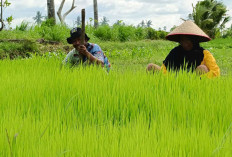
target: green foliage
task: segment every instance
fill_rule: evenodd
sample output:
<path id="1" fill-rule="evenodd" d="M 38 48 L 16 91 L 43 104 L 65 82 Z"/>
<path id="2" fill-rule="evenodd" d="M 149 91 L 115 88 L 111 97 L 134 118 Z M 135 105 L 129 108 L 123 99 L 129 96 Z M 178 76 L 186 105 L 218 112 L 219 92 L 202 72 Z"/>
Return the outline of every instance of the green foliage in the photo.
<path id="1" fill-rule="evenodd" d="M 66 39 L 69 35 L 69 28 L 65 25 L 60 24 L 54 25 L 53 21 L 54 20 L 50 19 L 45 21 L 40 25 L 36 25 L 34 28 L 34 31 L 39 33 L 41 36 L 43 38 L 47 40 L 62 42 L 66 42 Z"/>
<path id="2" fill-rule="evenodd" d="M 14 30 L 5 30 L 1 31 L 0 35 L 0 39 L 24 39 L 34 41 L 42 37 L 37 33 L 39 32 L 35 32 L 34 28 L 28 27 L 26 31 Z"/>
<path id="3" fill-rule="evenodd" d="M 6 18 L 6 20 L 9 26 L 13 20 L 13 16 L 10 16 Z"/>
<path id="4" fill-rule="evenodd" d="M 141 40 L 145 39 L 146 34 L 146 30 L 141 27 L 137 27 L 135 30 L 135 32 L 134 32 L 137 39 L 137 40 Z"/>
<path id="5" fill-rule="evenodd" d="M 147 31 L 147 35 L 146 38 L 148 39 L 155 40 L 153 39 L 158 39 L 158 35 L 156 30 L 155 32 L 155 30 L 151 28 L 147 28 L 146 31 Z"/>
<path id="6" fill-rule="evenodd" d="M 96 29 L 94 29 L 94 33 L 93 34 L 98 38 L 105 41 L 119 41 L 123 42 L 128 41 L 135 41 L 147 39 L 155 40 L 158 39 L 165 39 L 165 37 L 167 34 L 167 32 L 163 31 L 157 31 L 151 28 L 136 27 L 131 25 L 127 26 L 129 25 L 120 24 L 122 25 L 116 24 L 115 23 L 112 27 L 107 25 L 100 26 Z"/>
<path id="7" fill-rule="evenodd" d="M 146 23 L 146 27 L 149 28 L 151 27 L 152 23 L 151 19 L 150 21 L 149 19 Z"/>
<path id="8" fill-rule="evenodd" d="M 151 28 L 146 28 L 147 33 L 145 34 L 147 34 L 146 38 L 148 39 L 155 40 L 161 39 L 165 39 L 165 37 L 166 37 L 168 33 L 164 31 L 161 30 L 157 31 Z"/>
<path id="9" fill-rule="evenodd" d="M 100 24 L 103 25 L 109 25 L 109 21 L 104 15 L 102 20 L 101 18 L 101 20 Z"/>
<path id="10" fill-rule="evenodd" d="M 215 38 L 216 34 L 218 33 L 217 30 L 218 29 L 222 30 L 223 29 L 225 28 L 225 24 L 230 20 L 230 17 L 226 15 L 227 11 L 226 6 L 221 2 L 215 1 L 217 0 L 206 0 L 202 1 L 199 1 L 193 9 L 193 13 L 191 15 L 194 21 L 201 29 L 207 33 L 210 37 Z"/>
<path id="11" fill-rule="evenodd" d="M 232 24 L 231 27 L 226 29 L 226 30 L 223 31 L 223 33 L 222 37 L 225 38 L 232 38 Z"/>
<path id="12" fill-rule="evenodd" d="M 117 26 L 124 25 L 126 24 L 122 21 L 124 20 L 118 20 L 113 24 L 115 25 L 119 25 Z"/>
<path id="13" fill-rule="evenodd" d="M 48 18 L 50 19 L 46 19 L 46 20 L 42 22 L 41 27 L 53 27 L 55 25 L 54 21 L 56 21 L 52 18 Z"/>
<path id="14" fill-rule="evenodd" d="M 134 35 L 135 28 L 132 26 L 118 26 L 118 37 L 121 42 L 130 41 L 136 38 L 134 36 L 135 34 Z"/>
<path id="15" fill-rule="evenodd" d="M 23 31 L 25 31 L 29 29 L 29 22 L 24 21 L 18 26 L 16 26 L 16 30 Z"/>
<path id="16" fill-rule="evenodd" d="M 8 2 L 8 0 L 6 0 L 4 1 L 2 0 L 3 1 L 3 5 L 2 5 L 3 8 L 6 8 L 9 7 L 12 4 L 10 2 Z M 6 18 L 6 21 L 7 21 L 8 25 L 10 25 L 13 20 L 13 17 L 12 16 L 10 16 Z M 1 15 L 1 17 L 2 19 L 1 19 L 4 22 L 5 20 L 3 19 L 3 16 Z M 0 3 L 0 6 L 1 6 L 1 3 Z M 2 14 L 3 14 L 3 13 Z"/>
<path id="17" fill-rule="evenodd" d="M 39 25 L 43 22 L 44 15 L 43 17 L 42 14 L 40 11 L 37 11 L 36 16 L 32 18 L 34 19 L 36 24 Z"/>
<path id="18" fill-rule="evenodd" d="M 3 7 L 8 7 L 12 4 L 9 2 L 8 1 L 8 0 L 4 0 L 6 1 L 3 1 Z M 1 7 L 1 3 L 0 5 Z"/>
<path id="19" fill-rule="evenodd" d="M 105 25 L 101 26 L 98 27 L 98 28 L 94 30 L 94 35 L 100 39 L 106 41 L 110 41 L 112 38 L 112 31 L 110 27 L 111 26 Z"/>
<path id="20" fill-rule="evenodd" d="M 28 40 L 24 40 L 26 41 L 21 41 L 16 43 L 12 42 L 4 42 L 0 43 L 0 59 L 11 58 L 9 59 L 22 58 L 26 58 L 30 57 L 30 54 L 33 53 L 38 52 L 38 45 L 35 45 L 37 44 Z"/>

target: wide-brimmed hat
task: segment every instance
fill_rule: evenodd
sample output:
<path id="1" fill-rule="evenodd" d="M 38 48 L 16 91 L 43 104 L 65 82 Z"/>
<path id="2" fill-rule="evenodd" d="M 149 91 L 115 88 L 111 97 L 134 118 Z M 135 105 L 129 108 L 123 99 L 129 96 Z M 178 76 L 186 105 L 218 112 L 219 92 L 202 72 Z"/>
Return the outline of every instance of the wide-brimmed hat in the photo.
<path id="1" fill-rule="evenodd" d="M 211 40 L 211 38 L 205 33 L 193 22 L 189 20 L 187 21 L 186 21 L 182 24 L 176 28 L 166 36 L 166 38 L 167 40 L 179 42 L 180 41 L 180 37 L 183 35 L 191 36 L 195 36 L 193 37 L 199 41 L 197 42 L 206 42 Z"/>
<path id="2" fill-rule="evenodd" d="M 70 44 L 72 44 L 75 40 L 76 39 L 80 37 L 81 37 L 81 28 L 77 27 L 75 28 L 73 28 L 70 32 L 70 36 L 71 37 L 67 38 L 67 42 Z M 90 38 L 86 35 L 88 34 L 85 34 L 85 38 L 88 42 Z"/>

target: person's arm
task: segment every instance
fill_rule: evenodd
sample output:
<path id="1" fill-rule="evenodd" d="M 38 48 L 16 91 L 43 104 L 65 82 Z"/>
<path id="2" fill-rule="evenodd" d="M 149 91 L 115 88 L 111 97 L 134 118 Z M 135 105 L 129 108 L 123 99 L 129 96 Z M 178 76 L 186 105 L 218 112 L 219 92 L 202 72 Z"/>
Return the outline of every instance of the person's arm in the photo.
<path id="1" fill-rule="evenodd" d="M 216 61 L 212 54 L 207 50 L 205 50 L 203 51 L 204 55 L 204 58 L 201 64 L 201 65 L 205 65 L 209 70 L 209 72 L 205 74 L 203 74 L 209 78 L 216 77 L 220 76 L 220 69 L 218 65 L 217 66 Z"/>
<path id="2" fill-rule="evenodd" d="M 91 53 L 87 51 L 86 47 L 84 45 L 80 45 L 78 50 L 80 54 L 84 55 L 85 56 L 86 56 L 91 63 L 96 63 L 98 65 L 102 65 L 100 66 L 104 67 L 104 62 L 91 54 Z"/>
<path id="3" fill-rule="evenodd" d="M 62 60 L 63 65 L 65 65 L 69 63 L 75 50 L 74 48 L 73 50 L 72 50 L 68 53 L 63 61 Z"/>
<path id="4" fill-rule="evenodd" d="M 167 74 L 167 69 L 165 65 L 163 64 L 162 63 L 161 70 L 163 73 L 163 74 Z"/>

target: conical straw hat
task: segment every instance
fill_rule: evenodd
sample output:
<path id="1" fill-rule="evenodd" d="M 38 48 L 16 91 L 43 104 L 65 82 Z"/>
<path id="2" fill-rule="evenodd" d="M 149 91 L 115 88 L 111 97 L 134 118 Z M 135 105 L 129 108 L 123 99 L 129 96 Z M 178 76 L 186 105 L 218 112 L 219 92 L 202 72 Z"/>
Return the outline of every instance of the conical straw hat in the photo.
<path id="1" fill-rule="evenodd" d="M 167 40 L 179 42 L 180 36 L 183 35 L 187 35 L 192 36 L 199 37 L 198 40 L 200 42 L 206 42 L 211 40 L 209 36 L 200 29 L 196 24 L 189 20 L 187 21 L 186 21 L 182 24 L 176 28 L 166 36 L 166 38 Z"/>

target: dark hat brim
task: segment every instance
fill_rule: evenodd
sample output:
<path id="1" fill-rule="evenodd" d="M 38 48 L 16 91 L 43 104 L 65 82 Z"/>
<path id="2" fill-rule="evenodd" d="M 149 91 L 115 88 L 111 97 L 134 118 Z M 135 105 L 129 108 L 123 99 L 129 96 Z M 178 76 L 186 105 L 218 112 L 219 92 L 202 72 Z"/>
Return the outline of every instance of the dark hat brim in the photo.
<path id="1" fill-rule="evenodd" d="M 75 40 L 76 39 L 81 36 L 79 35 L 74 35 L 72 36 L 68 38 L 67 37 L 67 42 L 70 44 L 72 44 Z M 86 33 L 85 35 L 85 40 L 89 41 L 90 39 L 87 35 Z"/>
<path id="2" fill-rule="evenodd" d="M 70 38 L 67 38 L 67 42 L 70 44 L 72 44 L 74 40 L 72 37 L 68 37 Z"/>

